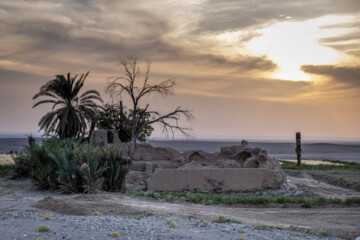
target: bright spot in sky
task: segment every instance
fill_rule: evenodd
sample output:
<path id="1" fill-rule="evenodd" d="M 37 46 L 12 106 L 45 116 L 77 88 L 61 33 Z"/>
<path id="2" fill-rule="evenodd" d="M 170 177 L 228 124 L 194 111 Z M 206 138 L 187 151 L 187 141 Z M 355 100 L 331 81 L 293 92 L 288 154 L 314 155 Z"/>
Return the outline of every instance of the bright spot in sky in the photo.
<path id="1" fill-rule="evenodd" d="M 261 36 L 253 39 L 246 46 L 256 54 L 265 55 L 279 66 L 279 70 L 274 73 L 271 77 L 287 80 L 311 80 L 310 76 L 300 70 L 302 65 L 308 65 L 333 64 L 342 60 L 346 57 L 339 52 L 331 48 L 319 45 L 319 39 L 327 37 L 334 37 L 346 33 L 346 29 L 320 28 L 322 26 L 344 22 L 350 20 L 346 17 L 340 16 L 327 16 L 321 18 L 313 19 L 301 22 L 296 22 L 290 21 L 278 23 L 266 28 L 259 30 Z"/>
<path id="2" fill-rule="evenodd" d="M 301 65 L 309 65 L 334 64 L 340 62 L 346 58 L 345 55 L 329 47 L 320 45 L 320 38 L 333 37 L 348 33 L 349 29 L 329 28 L 322 28 L 320 27 L 332 24 L 337 24 L 350 21 L 350 17 L 340 16 L 328 16 L 300 22 L 290 21 L 277 23 L 265 28 L 256 31 L 255 34 L 261 35 L 244 44 L 239 45 L 243 37 L 247 35 L 240 31 L 227 32 L 217 35 L 216 39 L 225 43 L 234 48 L 237 46 L 238 50 L 233 52 L 246 52 L 261 56 L 266 56 L 278 65 L 279 69 L 270 76 L 278 79 L 300 81 L 298 80 L 307 81 L 312 80 L 311 76 L 301 71 Z"/>

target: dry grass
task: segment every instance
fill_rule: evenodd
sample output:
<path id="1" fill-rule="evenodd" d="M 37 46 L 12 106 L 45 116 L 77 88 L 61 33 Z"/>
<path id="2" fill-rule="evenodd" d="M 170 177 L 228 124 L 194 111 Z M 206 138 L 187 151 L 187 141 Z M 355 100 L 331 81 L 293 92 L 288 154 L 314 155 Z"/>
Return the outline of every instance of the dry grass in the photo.
<path id="1" fill-rule="evenodd" d="M 330 165 L 339 166 L 344 165 L 340 163 L 326 162 L 328 161 L 312 160 L 301 160 L 301 164 L 312 165 Z M 288 162 L 298 163 L 297 162 L 297 160 L 289 159 L 280 159 Z"/>
<path id="2" fill-rule="evenodd" d="M 12 158 L 12 155 L 8 154 L 0 154 L 0 165 L 10 165 L 14 164 L 14 162 Z"/>

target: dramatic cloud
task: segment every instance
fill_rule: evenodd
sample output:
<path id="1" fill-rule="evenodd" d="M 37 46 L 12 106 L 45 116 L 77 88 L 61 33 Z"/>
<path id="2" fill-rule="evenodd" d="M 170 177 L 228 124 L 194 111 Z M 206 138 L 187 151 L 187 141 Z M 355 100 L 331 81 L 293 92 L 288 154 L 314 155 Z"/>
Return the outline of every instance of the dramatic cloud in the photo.
<path id="1" fill-rule="evenodd" d="M 16 123 L 21 125 L 21 112 L 26 113 L 28 120 L 23 126 L 35 130 L 39 116 L 45 111 L 47 107 L 31 110 L 31 97 L 43 83 L 58 74 L 90 72 L 86 87 L 103 90 L 108 77 L 118 76 L 117 61 L 118 56 L 134 55 L 152 61 L 151 79 L 157 81 L 173 77 L 177 81 L 175 102 L 152 99 L 162 110 L 183 104 L 196 111 L 198 122 L 194 127 L 199 137 L 213 127 L 206 125 L 213 116 L 216 111 L 224 115 L 233 114 L 238 117 L 233 119 L 221 131 L 231 134 L 238 120 L 245 121 L 241 131 L 257 133 L 257 127 L 250 127 L 254 121 L 265 127 L 260 131 L 265 131 L 266 122 L 270 115 L 273 122 L 277 122 L 282 126 L 289 124 L 281 114 L 291 113 L 293 121 L 304 114 L 314 114 L 315 110 L 305 110 L 321 105 L 323 116 L 331 109 L 322 105 L 337 100 L 336 104 L 350 123 L 360 117 L 342 106 L 349 106 L 348 101 L 359 102 L 358 91 L 359 82 L 360 50 L 359 44 L 360 0 L 315 0 L 306 2 L 302 0 L 246 1 L 191 0 L 177 1 L 159 0 L 149 1 L 127 0 L 60 0 L 1 0 L 0 5 L 0 76 L 1 112 L 8 112 L 12 114 L 1 116 L 0 132 L 9 128 L 16 129 L 13 119 L 17 119 Z M 355 124 L 347 124 L 344 136 L 360 136 L 360 129 L 354 129 Z M 287 134 L 294 129 L 290 127 L 283 130 L 279 128 L 274 134 Z M 327 129 L 319 130 L 318 135 L 325 133 L 336 123 L 335 119 Z M 308 129 L 313 134 L 312 118 L 308 116 Z M 244 120 L 240 114 L 243 110 L 250 112 Z M 314 120 L 315 126 L 321 126 L 322 121 Z"/>
<path id="2" fill-rule="evenodd" d="M 346 67 L 342 66 L 326 65 L 304 65 L 303 67 L 302 65 L 302 70 L 308 73 L 319 75 L 327 76 L 332 78 L 334 81 L 345 84 L 349 87 L 360 87 L 360 66 L 356 67 Z"/>

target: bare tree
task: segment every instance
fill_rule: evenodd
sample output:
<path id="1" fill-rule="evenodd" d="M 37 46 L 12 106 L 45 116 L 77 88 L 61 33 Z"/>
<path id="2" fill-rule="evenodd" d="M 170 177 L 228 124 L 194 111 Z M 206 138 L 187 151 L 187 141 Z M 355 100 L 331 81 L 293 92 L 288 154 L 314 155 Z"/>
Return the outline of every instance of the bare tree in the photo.
<path id="1" fill-rule="evenodd" d="M 132 130 L 131 132 L 132 136 L 131 140 L 132 144 L 131 155 L 134 153 L 136 146 L 136 141 L 142 131 L 146 126 L 154 124 L 160 124 L 164 133 L 168 135 L 170 132 L 173 136 L 176 131 L 188 136 L 190 129 L 179 125 L 179 121 L 181 116 L 185 117 L 189 121 L 193 117 L 190 111 L 185 109 L 180 106 L 175 109 L 175 110 L 163 115 L 157 111 L 149 110 L 149 104 L 142 108 L 140 106 L 140 102 L 143 97 L 153 94 L 166 97 L 174 94 L 173 89 L 176 83 L 174 79 L 168 79 L 158 84 L 149 84 L 149 75 L 151 66 L 151 62 L 147 60 L 147 68 L 143 80 L 137 80 L 141 75 L 137 59 L 136 57 L 129 56 L 119 58 L 120 65 L 119 66 L 123 76 L 110 78 L 110 79 L 107 85 L 106 91 L 112 95 L 117 94 L 121 95 L 125 94 L 129 96 L 132 102 L 131 116 Z M 139 124 L 139 122 L 145 114 L 150 116 L 150 120 Z"/>

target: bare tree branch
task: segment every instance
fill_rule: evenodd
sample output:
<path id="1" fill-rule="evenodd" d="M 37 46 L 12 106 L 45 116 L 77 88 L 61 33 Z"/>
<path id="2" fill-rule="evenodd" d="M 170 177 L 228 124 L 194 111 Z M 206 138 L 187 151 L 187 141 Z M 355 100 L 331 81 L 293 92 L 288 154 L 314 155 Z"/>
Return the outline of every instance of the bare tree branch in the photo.
<path id="1" fill-rule="evenodd" d="M 115 93 L 120 95 L 124 94 L 129 96 L 132 102 L 132 138 L 133 146 L 132 153 L 134 152 L 136 144 L 136 140 L 139 136 L 144 128 L 149 125 L 156 124 L 161 125 L 163 132 L 167 135 L 170 133 L 174 135 L 176 131 L 188 136 L 189 136 L 190 129 L 185 127 L 180 126 L 179 122 L 181 117 L 185 117 L 188 122 L 193 118 L 191 111 L 178 107 L 173 111 L 163 115 L 156 111 L 150 111 L 148 103 L 144 109 L 139 108 L 139 103 L 144 96 L 156 94 L 166 97 L 174 94 L 173 88 L 176 84 L 175 80 L 171 79 L 168 79 L 158 84 L 153 84 L 149 83 L 149 77 L 151 66 L 151 62 L 147 60 L 147 67 L 142 82 L 138 83 L 137 79 L 141 76 L 140 69 L 138 65 L 137 58 L 132 56 L 127 57 L 119 57 L 119 69 L 123 72 L 123 76 L 110 78 L 107 85 L 106 90 L 112 97 Z M 139 127 L 139 122 L 147 113 L 150 117 L 150 121 L 145 122 Z M 139 129 L 135 129 L 137 125 Z"/>

